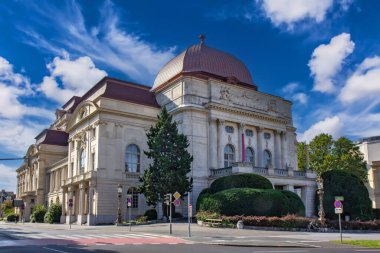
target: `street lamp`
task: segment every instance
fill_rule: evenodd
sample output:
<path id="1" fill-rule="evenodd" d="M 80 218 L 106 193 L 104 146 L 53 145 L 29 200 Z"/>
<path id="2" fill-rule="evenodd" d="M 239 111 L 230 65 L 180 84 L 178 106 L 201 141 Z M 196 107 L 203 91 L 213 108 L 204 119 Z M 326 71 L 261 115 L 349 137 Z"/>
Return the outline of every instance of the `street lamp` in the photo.
<path id="1" fill-rule="evenodd" d="M 118 204 L 117 215 L 116 226 L 117 226 L 121 225 L 122 221 L 121 214 L 121 204 L 122 190 L 122 186 L 123 185 L 119 184 L 117 189 L 118 195 Z"/>
<path id="2" fill-rule="evenodd" d="M 318 216 L 319 214 L 319 219 L 321 223 L 321 227 L 325 228 L 325 217 L 324 219 L 325 214 L 323 206 L 323 197 L 324 193 L 323 178 L 320 176 L 319 176 L 316 181 L 317 183 L 318 189 L 317 193 L 319 197 L 320 208 L 319 209 Z"/>

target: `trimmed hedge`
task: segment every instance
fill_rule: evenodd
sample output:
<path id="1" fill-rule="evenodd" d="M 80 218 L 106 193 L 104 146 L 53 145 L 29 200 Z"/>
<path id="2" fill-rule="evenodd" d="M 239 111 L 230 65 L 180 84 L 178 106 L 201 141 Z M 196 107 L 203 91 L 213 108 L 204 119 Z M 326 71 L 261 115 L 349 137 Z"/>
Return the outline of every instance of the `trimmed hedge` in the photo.
<path id="1" fill-rule="evenodd" d="M 377 208 L 373 209 L 373 213 L 374 217 L 375 218 L 379 220 L 380 220 L 380 208 L 376 209 Z"/>
<path id="2" fill-rule="evenodd" d="M 305 216 L 305 207 L 303 202 L 299 196 L 295 193 L 287 190 L 282 190 L 280 191 L 284 194 L 288 201 L 288 213 L 290 214 L 294 214 L 300 216 Z"/>
<path id="3" fill-rule="evenodd" d="M 47 211 L 45 207 L 42 205 L 36 205 L 33 209 L 32 213 L 30 217 L 30 222 L 35 223 L 35 222 L 39 223 L 43 223 L 44 221 L 44 217 Z"/>
<path id="4" fill-rule="evenodd" d="M 44 216 L 44 222 L 47 223 L 51 223 L 49 224 L 56 223 L 60 223 L 60 218 L 62 214 L 62 206 L 59 204 L 53 204 L 49 206 L 48 210 Z"/>
<path id="5" fill-rule="evenodd" d="M 268 216 L 283 216 L 289 214 L 294 214 L 299 213 L 303 214 L 305 210 L 304 206 L 299 204 L 300 200 L 302 202 L 297 195 L 289 192 L 284 193 L 284 191 L 274 190 L 273 189 L 269 190 L 246 188 L 235 188 L 226 190 L 212 194 L 204 194 L 201 199 L 199 205 L 199 210 L 218 213 L 224 215 L 245 215 Z M 295 201 L 298 197 L 299 200 Z"/>
<path id="6" fill-rule="evenodd" d="M 227 189 L 236 188 L 243 188 L 266 189 L 273 189 L 273 186 L 271 182 L 266 178 L 262 176 L 255 174 L 235 174 L 237 175 L 233 175 L 222 177 L 217 179 L 211 184 L 210 188 L 209 193 L 216 193 Z"/>
<path id="7" fill-rule="evenodd" d="M 19 220 L 19 215 L 17 214 L 11 214 L 6 217 L 6 221 L 10 222 L 14 222 Z"/>
<path id="8" fill-rule="evenodd" d="M 361 220 L 368 220 L 373 219 L 372 205 L 367 188 L 364 184 L 359 178 L 352 174 L 345 172 L 341 170 L 332 170 L 324 173 L 322 176 L 324 180 L 324 208 L 326 215 L 327 219 L 337 219 L 334 208 L 333 204 L 335 200 L 335 196 L 344 196 L 343 206 L 344 204 L 344 215 L 349 215 L 352 220 L 359 218 Z"/>
<path id="9" fill-rule="evenodd" d="M 146 219 L 150 221 L 153 220 L 157 220 L 157 211 L 154 209 L 150 209 L 148 210 L 144 213 L 144 217 L 145 216 L 148 218 Z"/>

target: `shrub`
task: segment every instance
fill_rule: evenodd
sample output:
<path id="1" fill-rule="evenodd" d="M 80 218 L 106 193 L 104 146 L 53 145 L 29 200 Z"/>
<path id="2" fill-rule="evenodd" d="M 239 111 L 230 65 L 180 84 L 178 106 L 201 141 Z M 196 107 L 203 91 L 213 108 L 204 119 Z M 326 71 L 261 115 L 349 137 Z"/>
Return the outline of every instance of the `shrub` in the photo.
<path id="1" fill-rule="evenodd" d="M 235 174 L 237 175 L 233 175 L 222 177 L 217 179 L 211 184 L 210 189 L 210 193 L 216 193 L 227 189 L 236 188 L 243 188 L 266 189 L 273 189 L 273 186 L 271 182 L 266 178 L 262 176 L 255 174 Z"/>
<path id="2" fill-rule="evenodd" d="M 60 222 L 60 218 L 62 214 L 62 208 L 60 204 L 56 203 L 51 205 L 50 205 L 45 215 L 44 216 L 44 222 L 47 223 L 58 223 Z"/>
<path id="3" fill-rule="evenodd" d="M 33 208 L 32 213 L 30 218 L 30 222 L 35 223 L 35 222 L 39 223 L 43 223 L 44 221 L 44 217 L 47 211 L 45 207 L 42 205 L 37 205 Z"/>
<path id="4" fill-rule="evenodd" d="M 200 203 L 202 201 L 202 197 L 203 198 L 211 194 L 212 194 L 211 191 L 211 189 L 210 188 L 206 188 L 202 190 L 199 195 L 197 199 L 196 205 L 196 209 L 198 212 Z"/>
<path id="5" fill-rule="evenodd" d="M 305 216 L 305 207 L 302 200 L 301 199 L 296 193 L 286 190 L 281 190 L 282 194 L 284 194 L 287 199 L 288 203 L 287 208 L 288 206 L 288 210 L 287 213 L 292 214 L 294 214 L 298 216 Z"/>
<path id="6" fill-rule="evenodd" d="M 11 214 L 6 217 L 6 221 L 11 222 L 15 222 L 16 220 L 18 221 L 19 219 L 19 215 L 17 214 Z"/>
<path id="7" fill-rule="evenodd" d="M 222 216 L 218 213 L 214 213 L 205 211 L 200 211 L 194 216 L 198 219 L 196 220 L 205 221 L 207 220 L 205 219 L 220 219 L 221 217 Z"/>
<path id="8" fill-rule="evenodd" d="M 380 208 L 376 209 L 373 209 L 373 214 L 376 219 L 380 220 Z"/>
<path id="9" fill-rule="evenodd" d="M 146 216 L 137 216 L 135 220 L 137 224 L 146 223 L 148 219 L 148 217 Z"/>
<path id="10" fill-rule="evenodd" d="M 344 201 L 343 203 L 344 207 L 344 215 L 350 215 L 352 220 L 358 218 L 362 220 L 368 220 L 373 218 L 372 209 L 372 204 L 369 195 L 368 191 L 363 182 L 359 178 L 352 174 L 345 172 L 341 170 L 330 170 L 332 171 L 325 172 L 322 176 L 324 180 L 324 208 L 327 218 L 331 219 L 335 219 L 338 217 L 335 213 L 333 204 L 335 200 L 335 196 L 344 196 Z"/>
<path id="11" fill-rule="evenodd" d="M 300 213 L 304 212 L 304 207 L 300 210 L 289 201 L 287 196 L 285 196 L 283 192 L 276 190 L 269 190 L 245 188 L 238 188 L 234 189 L 230 189 L 215 193 L 216 194 L 204 196 L 200 203 L 200 211 L 216 212 L 225 215 L 245 215 L 268 216 L 282 216 L 291 213 Z M 296 198 L 293 195 L 292 198 Z"/>
<path id="12" fill-rule="evenodd" d="M 157 211 L 154 209 L 150 209 L 146 211 L 144 215 L 145 216 L 146 216 L 148 220 L 157 220 Z"/>

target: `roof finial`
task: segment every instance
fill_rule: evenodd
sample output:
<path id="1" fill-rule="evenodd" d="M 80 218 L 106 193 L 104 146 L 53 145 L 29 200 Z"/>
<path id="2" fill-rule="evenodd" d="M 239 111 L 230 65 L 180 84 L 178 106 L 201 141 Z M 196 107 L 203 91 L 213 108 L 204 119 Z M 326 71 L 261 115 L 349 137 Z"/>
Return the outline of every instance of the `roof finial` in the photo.
<path id="1" fill-rule="evenodd" d="M 203 45 L 204 43 L 205 38 L 206 38 L 204 34 L 202 34 L 199 36 L 200 40 L 200 45 Z"/>

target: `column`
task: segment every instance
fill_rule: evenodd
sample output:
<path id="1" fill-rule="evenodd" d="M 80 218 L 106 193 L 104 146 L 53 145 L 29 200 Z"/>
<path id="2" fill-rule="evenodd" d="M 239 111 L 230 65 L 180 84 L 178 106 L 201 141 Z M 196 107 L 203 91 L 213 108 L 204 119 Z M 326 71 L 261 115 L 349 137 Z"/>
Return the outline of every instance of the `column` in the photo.
<path id="1" fill-rule="evenodd" d="M 239 162 L 240 161 L 245 162 L 245 155 L 243 155 L 245 151 L 245 147 L 243 147 L 243 137 L 245 124 L 241 123 L 239 123 L 238 130 L 238 157 L 237 161 Z"/>
<path id="2" fill-rule="evenodd" d="M 67 190 L 66 188 L 62 188 L 62 206 L 61 223 L 63 223 L 64 222 L 67 215 L 68 214 L 67 205 L 66 200 L 67 202 L 66 196 Z"/>
<path id="3" fill-rule="evenodd" d="M 217 140 L 218 154 L 218 168 L 224 168 L 224 150 L 223 143 L 224 125 L 224 120 L 218 119 L 218 136 Z"/>
<path id="4" fill-rule="evenodd" d="M 286 168 L 286 153 L 285 155 L 286 147 L 286 134 L 288 133 L 284 132 L 281 132 L 280 139 L 281 137 L 281 165 L 282 167 L 280 168 Z"/>
<path id="5" fill-rule="evenodd" d="M 81 225 L 82 225 L 82 218 L 84 210 L 84 187 L 83 183 L 80 183 L 79 186 L 79 198 L 77 202 L 79 202 L 78 214 L 78 224 Z"/>
<path id="6" fill-rule="evenodd" d="M 67 203 L 67 211 L 66 220 L 66 224 L 70 224 L 68 223 L 72 222 L 72 216 L 74 208 L 73 206 L 70 210 L 70 208 Z M 73 197 L 73 191 L 72 186 L 69 186 L 67 189 L 68 200 L 66 201 L 68 202 L 70 198 L 72 201 Z"/>
<path id="7" fill-rule="evenodd" d="M 263 154 L 262 143 L 263 135 L 262 137 L 263 132 L 263 128 L 261 127 L 256 127 L 257 132 L 256 136 L 257 140 L 257 157 L 256 162 L 257 160 L 257 166 L 259 167 L 263 167 Z"/>
<path id="8" fill-rule="evenodd" d="M 282 161 L 281 154 L 281 135 L 280 131 L 276 130 L 274 132 L 274 164 L 275 168 L 282 169 L 283 169 L 281 165 L 281 159 Z"/>
<path id="9" fill-rule="evenodd" d="M 93 212 L 93 204 L 94 192 L 95 182 L 90 181 L 89 183 L 88 194 L 88 210 L 87 225 L 95 225 L 95 222 Z"/>
<path id="10" fill-rule="evenodd" d="M 305 211 L 306 217 L 311 217 L 314 215 L 315 201 L 316 192 L 317 188 L 316 185 L 311 186 L 311 185 L 307 186 L 306 185 L 305 200 L 304 204 L 305 206 Z"/>
<path id="11" fill-rule="evenodd" d="M 217 122 L 215 118 L 211 118 L 210 116 L 209 123 L 209 168 L 213 168 L 214 169 L 218 168 L 218 159 L 217 148 L 218 150 L 217 134 L 218 130 L 217 129 Z"/>

